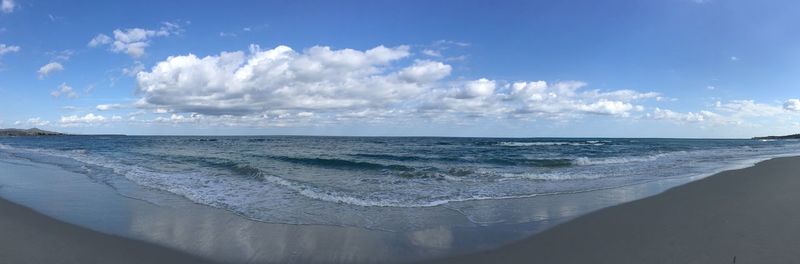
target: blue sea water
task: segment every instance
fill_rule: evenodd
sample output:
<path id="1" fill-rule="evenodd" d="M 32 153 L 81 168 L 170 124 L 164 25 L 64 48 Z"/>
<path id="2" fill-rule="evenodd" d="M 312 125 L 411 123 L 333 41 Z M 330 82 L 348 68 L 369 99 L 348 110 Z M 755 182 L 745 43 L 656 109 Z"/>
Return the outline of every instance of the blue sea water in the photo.
<path id="1" fill-rule="evenodd" d="M 482 224 L 504 222 L 519 208 L 509 208 L 507 213 L 500 205 L 488 217 L 485 211 L 470 211 L 470 203 L 578 193 L 667 180 L 704 176 L 735 167 L 740 167 L 768 158 L 800 154 L 800 141 L 673 139 L 534 138 L 528 139 L 490 138 L 376 137 L 238 136 L 224 137 L 174 136 L 65 136 L 61 137 L 0 137 L 0 152 L 36 162 L 55 164 L 82 174 L 127 196 L 158 204 L 170 200 L 163 197 L 179 197 L 197 203 L 227 210 L 251 219 L 268 222 L 295 224 L 327 224 L 389 229 L 406 226 L 442 224 L 435 208 L 450 208 L 469 221 Z M 149 191 L 129 192 L 128 183 Z"/>

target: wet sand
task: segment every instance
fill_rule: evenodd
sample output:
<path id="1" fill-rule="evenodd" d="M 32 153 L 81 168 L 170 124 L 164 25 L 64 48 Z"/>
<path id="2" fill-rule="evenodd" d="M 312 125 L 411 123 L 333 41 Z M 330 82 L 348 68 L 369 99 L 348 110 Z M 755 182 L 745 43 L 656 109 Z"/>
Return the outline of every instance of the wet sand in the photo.
<path id="1" fill-rule="evenodd" d="M 713 176 L 671 189 L 658 195 L 596 211 L 518 242 L 490 251 L 431 261 L 426 263 L 682 263 L 797 263 L 800 259 L 800 157 L 774 159 L 762 162 L 753 167 L 719 173 Z"/>
<path id="2" fill-rule="evenodd" d="M 2 215 L 0 219 L 0 262 L 5 263 L 174 263 L 209 263 L 209 262 L 190 255 L 166 248 L 139 241 L 101 233 L 56 220 L 19 205 L 0 199 L 0 211 Z"/>

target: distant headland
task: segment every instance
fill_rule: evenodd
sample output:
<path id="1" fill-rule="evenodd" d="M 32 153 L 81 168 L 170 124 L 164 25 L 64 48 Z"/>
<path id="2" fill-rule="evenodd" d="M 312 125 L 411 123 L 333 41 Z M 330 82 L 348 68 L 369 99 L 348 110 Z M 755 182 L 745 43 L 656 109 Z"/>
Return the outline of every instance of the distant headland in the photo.
<path id="1" fill-rule="evenodd" d="M 755 137 L 752 139 L 757 140 L 766 140 L 785 139 L 800 139 L 800 134 L 793 134 L 795 135 L 777 136 L 758 137 Z"/>
<path id="2" fill-rule="evenodd" d="M 0 136 L 55 136 L 68 135 L 63 133 L 42 130 L 37 128 L 32 128 L 30 129 L 0 129 Z"/>

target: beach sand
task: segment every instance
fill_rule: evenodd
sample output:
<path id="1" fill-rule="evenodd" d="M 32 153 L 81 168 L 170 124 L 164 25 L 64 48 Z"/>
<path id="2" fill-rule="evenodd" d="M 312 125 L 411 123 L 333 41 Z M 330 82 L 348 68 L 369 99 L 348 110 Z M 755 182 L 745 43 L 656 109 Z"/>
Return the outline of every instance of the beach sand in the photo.
<path id="1" fill-rule="evenodd" d="M 173 250 L 140 241 L 105 234 L 55 220 L 25 207 L 0 199 L 0 263 L 14 263 L 18 264 L 29 263 L 210 263 L 204 260 Z"/>
<path id="2" fill-rule="evenodd" d="M 674 263 L 800 263 L 800 157 L 774 159 L 760 163 L 753 167 L 725 172 L 697 181 L 671 189 L 659 195 L 597 211 L 560 225 L 529 238 L 494 250 L 433 261 L 427 263 Z"/>

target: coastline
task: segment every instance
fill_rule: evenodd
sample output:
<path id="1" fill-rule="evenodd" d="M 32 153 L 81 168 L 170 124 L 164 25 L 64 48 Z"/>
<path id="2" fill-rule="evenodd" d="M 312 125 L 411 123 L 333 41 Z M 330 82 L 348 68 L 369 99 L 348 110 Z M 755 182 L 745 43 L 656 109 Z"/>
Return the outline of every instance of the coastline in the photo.
<path id="1" fill-rule="evenodd" d="M 800 198 L 800 157 L 785 157 L 768 160 L 743 169 L 726 171 L 670 189 L 657 195 L 610 207 L 587 214 L 517 242 L 493 250 L 429 261 L 421 263 L 658 263 L 790 263 L 800 259 L 800 225 L 796 225 L 800 217 L 800 208 L 796 203 Z"/>
<path id="2" fill-rule="evenodd" d="M 170 256 L 177 254 L 177 260 L 170 259 L 164 262 L 175 263 L 184 263 L 182 257 L 189 257 L 185 260 L 191 263 L 199 263 L 194 257 L 186 254 L 194 254 L 217 261 L 229 261 L 233 260 L 232 256 L 239 256 L 249 260 L 259 259 L 255 262 L 274 262 L 278 263 L 293 262 L 312 262 L 327 263 L 339 261 L 343 263 L 356 262 L 383 262 L 389 259 L 394 259 L 400 262 L 412 261 L 416 258 L 426 259 L 444 257 L 446 258 L 427 262 L 432 263 L 479 263 L 491 260 L 502 260 L 509 263 L 520 262 L 528 262 L 540 260 L 544 263 L 571 263 L 598 262 L 603 263 L 608 252 L 616 252 L 614 256 L 619 257 L 624 251 L 625 247 L 616 251 L 594 252 L 602 255 L 578 259 L 559 259 L 558 257 L 570 256 L 580 252 L 582 256 L 585 249 L 575 248 L 572 244 L 577 240 L 587 240 L 581 235 L 592 234 L 589 240 L 596 242 L 608 241 L 608 237 L 617 238 L 624 238 L 635 234 L 625 233 L 631 231 L 618 228 L 598 226 L 600 224 L 612 224 L 618 222 L 634 221 L 636 214 L 625 210 L 621 213 L 611 213 L 610 220 L 606 219 L 607 222 L 598 222 L 594 220 L 585 220 L 595 218 L 598 214 L 607 215 L 606 211 L 616 211 L 620 207 L 628 207 L 632 204 L 639 204 L 643 201 L 664 199 L 656 197 L 671 196 L 677 190 L 697 187 L 685 187 L 697 185 L 708 185 L 709 179 L 724 178 L 730 177 L 717 177 L 722 174 L 733 174 L 738 175 L 745 171 L 754 170 L 758 171 L 767 170 L 764 174 L 770 175 L 800 170 L 800 165 L 792 165 L 792 163 L 800 163 L 800 157 L 793 158 L 778 158 L 760 163 L 755 166 L 737 170 L 727 171 L 710 176 L 703 179 L 682 184 L 654 196 L 646 195 L 644 199 L 637 199 L 629 203 L 624 203 L 581 216 L 578 216 L 571 221 L 554 227 L 532 236 L 521 236 L 522 241 L 498 248 L 495 247 L 506 242 L 495 241 L 491 243 L 495 246 L 483 243 L 489 251 L 479 253 L 459 252 L 453 251 L 452 244 L 461 241 L 479 241 L 487 239 L 491 240 L 492 235 L 486 236 L 486 231 L 497 232 L 489 230 L 480 231 L 469 228 L 466 234 L 463 230 L 434 228 L 427 230 L 422 230 L 408 234 L 400 234 L 401 239 L 399 241 L 397 234 L 361 230 L 357 228 L 349 228 L 307 225 L 291 225 L 260 223 L 251 221 L 229 213 L 199 205 L 192 205 L 171 209 L 153 205 L 149 205 L 136 201 L 130 201 L 126 198 L 123 202 L 117 203 L 112 206 L 99 204 L 104 210 L 105 216 L 98 216 L 104 221 L 116 214 L 110 212 L 127 212 L 132 214 L 125 216 L 116 216 L 130 220 L 112 220 L 111 222 L 120 222 L 131 221 L 131 230 L 135 230 L 133 238 L 129 238 L 130 231 L 116 232 L 117 228 L 105 229 L 94 231 L 72 224 L 60 222 L 65 219 L 49 218 L 54 212 L 42 213 L 17 205 L 17 207 L 29 211 L 20 213 L 15 210 L 7 210 L 3 209 L 4 215 L 0 220 L 3 224 L 2 228 L 15 229 L 15 225 L 25 224 L 31 222 L 21 218 L 5 216 L 7 211 L 14 216 L 23 215 L 45 219 L 49 221 L 39 220 L 45 226 L 35 229 L 59 228 L 63 225 L 71 226 L 65 230 L 78 229 L 82 232 L 93 233 L 101 238 L 95 241 L 73 240 L 74 233 L 52 232 L 47 234 L 53 236 L 65 236 L 56 239 L 60 241 L 72 241 L 69 246 L 93 248 L 96 252 L 95 245 L 106 239 L 119 240 L 123 242 L 101 243 L 106 246 L 119 244 L 121 248 L 133 247 L 133 252 L 142 252 L 133 256 L 149 254 L 147 250 L 154 250 L 152 255 L 158 257 L 159 252 L 165 251 Z M 21 260 L 13 262 L 26 263 L 26 254 L 41 253 L 42 243 L 39 239 L 49 240 L 47 236 L 33 235 L 34 236 L 5 236 L 0 243 L 2 249 L 12 249 L 3 245 L 12 244 L 21 247 L 26 247 L 28 251 L 13 250 L 6 251 L 0 250 L 0 259 Z M 736 190 L 748 186 L 741 183 L 726 183 L 721 186 L 714 179 L 710 186 L 700 188 L 716 190 L 730 190 L 747 193 L 747 190 Z M 583 231 L 590 232 L 576 234 L 572 231 L 562 235 L 552 233 L 565 231 L 556 231 L 582 222 L 584 223 Z M 403 239 L 408 239 L 418 246 L 424 246 L 425 250 L 415 249 L 417 257 L 394 255 L 411 250 Z M 646 224 L 662 223 L 667 220 L 650 219 L 640 221 L 637 232 L 647 233 L 648 228 L 654 229 Z M 77 181 L 84 182 L 88 181 L 84 176 L 67 174 L 62 171 L 59 179 L 72 178 L 73 180 L 60 183 L 70 185 Z M 100 189 L 82 189 L 85 184 L 76 184 L 79 193 L 94 193 L 92 200 L 102 197 L 109 198 L 112 194 L 96 196 Z M 673 202 L 664 204 L 644 206 L 656 210 L 660 208 L 673 209 L 682 205 Z M 638 259 L 634 260 L 614 259 L 608 263 L 659 262 L 652 259 Z M 712 224 L 721 219 L 695 219 L 690 217 L 682 223 L 688 225 L 695 221 Z M 778 162 L 788 159 L 788 168 L 773 168 L 763 165 Z M 531 206 L 530 201 L 524 200 L 511 200 L 510 203 L 520 203 L 516 207 L 522 210 Z M 519 245 L 530 245 L 530 243 L 539 243 L 537 247 L 547 244 L 543 247 L 545 254 Z M 746 223 L 731 223 L 739 231 L 749 229 L 752 223 Z M 693 261 L 679 258 L 668 258 L 663 261 L 668 264 L 675 261 L 692 263 Z M 219 244 L 230 244 L 224 241 L 236 241 L 238 245 L 247 247 L 233 248 Z M 721 260 L 716 258 L 699 260 L 694 262 L 719 261 L 727 264 L 732 260 Z M 39 172 L 41 176 L 52 174 L 52 170 L 45 167 Z M 523 232 L 518 227 L 504 231 L 506 236 L 514 235 L 508 232 Z M 532 200 L 541 203 L 548 203 L 549 196 Z M 27 166 L 18 166 L 27 164 L 22 163 L 15 166 L 19 169 L 23 168 L 30 173 L 29 169 L 36 168 Z M 708 195 L 695 195 L 693 199 L 701 201 L 706 199 Z M 323 239 L 312 243 L 306 239 L 294 239 L 300 237 Z M 780 185 L 780 179 L 776 180 L 772 177 L 766 182 Z M 245 229 L 249 239 L 244 239 L 240 236 Z M 209 246 L 216 244 L 214 251 L 208 253 Z M 368 252 L 382 252 L 377 255 L 363 255 Z M 21 203 L 12 199 L 13 203 L 19 203 L 27 206 L 30 201 Z M 69 259 L 61 256 L 49 254 L 62 260 Z M 796 245 L 795 241 L 786 241 L 787 245 Z M 93 257 L 93 255 L 77 255 L 73 257 Z M 648 254 L 655 256 L 659 253 L 651 250 Z M 42 186 L 42 182 L 37 182 L 30 186 Z M 155 241 L 172 241 L 169 243 L 152 243 Z M 486 206 L 491 206 L 495 201 L 487 201 Z M 772 220 L 776 217 L 767 215 L 766 220 Z M 343 239 L 349 242 L 344 244 L 337 242 Z M 394 256 L 386 258 L 372 258 L 378 256 Z M 746 259 L 749 256 L 741 255 L 740 260 Z M 634 250 L 636 245 L 625 245 Z M 76 262 L 87 262 L 82 259 L 75 259 Z M 42 193 L 31 189 L 29 193 Z M 577 201 L 585 201 L 585 198 L 577 198 Z M 173 234 L 166 237 L 164 231 Z M 60 197 L 71 198 L 72 194 Z M 5 198 L 0 198 L 4 203 L 8 203 Z M 24 195 L 20 197 L 36 197 L 29 195 Z M 597 228 L 603 231 L 595 234 Z M 639 241 L 643 241 L 647 239 L 638 237 Z M 291 252 L 304 252 L 300 255 Z M 144 244 L 146 248 L 142 249 L 140 244 Z M 0 191 L 5 187 L 11 186 L 0 186 Z M 273 237 L 264 241 L 264 237 Z M 64 213 L 55 212 L 57 216 Z M 541 238 L 550 236 L 549 240 Z M 14 256 L 5 256 L 9 254 L 17 254 Z M 133 203 L 133 205 L 125 205 L 125 203 Z M 8 219 L 16 219 L 16 223 Z M 202 219 L 202 221 L 196 221 L 192 219 Z M 130 210 L 124 208 L 133 206 Z M 765 241 L 769 238 L 759 238 Z M 141 263 L 141 258 L 135 260 Z M 90 203 L 85 206 L 93 207 Z M 280 252 L 273 251 L 281 248 Z M 783 260 L 796 256 L 792 255 Z M 799 232 L 791 233 L 789 234 L 800 234 Z M 117 249 L 106 250 L 112 252 Z M 90 254 L 97 254 L 91 250 Z M 554 252 L 561 252 L 561 256 Z M 625 192 L 623 188 L 618 191 Z M 392 246 L 396 248 L 389 251 Z M 694 211 L 691 215 L 698 214 Z M 90 184 L 96 187 L 100 185 Z M 76 187 L 70 187 L 72 191 Z M 230 231 L 236 231 L 233 235 Z M 616 197 L 621 195 L 610 195 Z M 632 189 L 642 189 L 636 187 Z M 291 248 L 300 250 L 295 251 Z"/>

